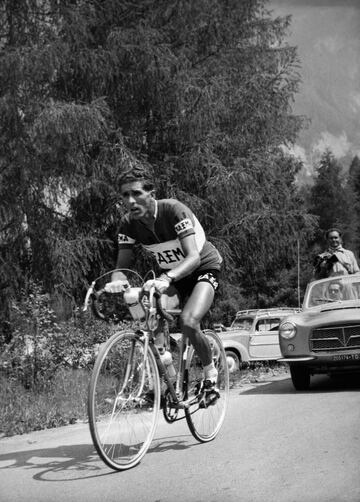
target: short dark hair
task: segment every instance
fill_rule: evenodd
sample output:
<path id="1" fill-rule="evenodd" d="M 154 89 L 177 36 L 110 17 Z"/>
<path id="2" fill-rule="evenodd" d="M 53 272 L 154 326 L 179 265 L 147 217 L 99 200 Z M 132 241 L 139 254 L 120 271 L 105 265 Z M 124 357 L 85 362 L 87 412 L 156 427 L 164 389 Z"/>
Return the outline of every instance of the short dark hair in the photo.
<path id="1" fill-rule="evenodd" d="M 341 291 L 342 293 L 343 288 L 343 284 L 337 281 L 332 281 L 334 282 L 330 282 L 329 286 L 329 290 L 332 286 L 339 286 L 339 291 Z"/>
<path id="2" fill-rule="evenodd" d="M 144 190 L 154 190 L 154 184 L 152 174 L 148 168 L 139 164 L 140 165 L 133 166 L 127 169 L 121 173 L 118 179 L 118 185 L 120 189 L 125 183 L 138 182 L 136 181 L 142 182 Z"/>
<path id="3" fill-rule="evenodd" d="M 333 227 L 329 229 L 328 229 L 325 234 L 326 239 L 328 239 L 330 233 L 332 232 L 336 232 L 338 233 L 340 238 L 342 237 L 342 233 L 341 232 L 338 228 L 334 227 Z"/>

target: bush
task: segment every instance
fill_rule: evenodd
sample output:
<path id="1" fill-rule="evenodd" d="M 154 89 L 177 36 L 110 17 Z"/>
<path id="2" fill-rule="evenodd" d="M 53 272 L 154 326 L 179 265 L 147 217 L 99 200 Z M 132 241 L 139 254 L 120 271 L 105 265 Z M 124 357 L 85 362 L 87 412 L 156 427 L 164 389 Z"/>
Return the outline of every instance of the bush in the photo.
<path id="1" fill-rule="evenodd" d="M 20 300 L 12 304 L 11 339 L 6 344 L 4 340 L 0 340 L 3 349 L 0 356 L 0 371 L 4 376 L 21 384 L 27 389 L 32 389 L 39 391 L 46 388 L 47 384 L 61 368 L 91 368 L 93 364 L 100 344 L 106 340 L 111 334 L 111 326 L 95 318 L 91 314 L 85 315 L 78 307 L 74 310 L 72 320 L 58 323 L 54 311 L 50 308 L 50 297 L 42 293 L 40 285 L 32 284 L 27 292 L 23 291 Z"/>
<path id="2" fill-rule="evenodd" d="M 100 345 L 111 335 L 113 328 L 108 324 L 95 318 L 91 313 L 84 313 L 78 308 L 74 309 L 72 320 L 60 323 L 52 309 L 49 295 L 43 294 L 41 285 L 33 283 L 22 294 L 18 301 L 12 303 L 11 308 L 12 313 L 10 335 L 5 337 L 4 333 L 0 334 L 1 351 L 0 356 L 0 433 L 7 435 L 20 434 L 31 431 L 74 423 L 77 419 L 86 419 L 86 409 L 87 389 L 91 371 Z M 117 328 L 125 328 L 129 323 L 121 323 Z"/>
<path id="3" fill-rule="evenodd" d="M 7 436 L 66 425 L 74 423 L 78 420 L 86 419 L 87 415 L 86 410 L 87 390 L 90 377 L 90 372 L 86 370 L 76 370 L 60 368 L 55 374 L 52 380 L 38 392 L 24 388 L 22 384 L 11 378 L 0 377 L 0 433 Z"/>

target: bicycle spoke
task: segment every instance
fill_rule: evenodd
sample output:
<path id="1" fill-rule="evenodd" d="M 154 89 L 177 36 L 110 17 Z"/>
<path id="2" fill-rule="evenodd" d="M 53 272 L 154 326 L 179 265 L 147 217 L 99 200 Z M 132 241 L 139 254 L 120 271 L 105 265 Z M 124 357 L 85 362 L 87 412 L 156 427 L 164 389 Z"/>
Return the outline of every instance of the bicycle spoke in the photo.
<path id="1" fill-rule="evenodd" d="M 144 343 L 132 333 L 122 333 L 114 334 L 105 344 L 99 354 L 94 370 L 89 389 L 89 421 L 92 437 L 98 453 L 107 465 L 117 470 L 123 470 L 135 466 L 141 459 L 149 447 L 155 432 L 160 404 L 160 382 L 156 364 L 152 351 L 148 350 L 146 361 L 144 365 Z M 154 398 L 151 402 L 148 398 L 150 392 Z"/>
<path id="2" fill-rule="evenodd" d="M 214 403 L 208 406 L 204 405 L 204 397 L 201 392 L 203 380 L 203 369 L 200 361 L 193 348 L 189 355 L 189 359 L 187 365 L 187 398 L 193 402 L 187 410 L 185 410 L 187 422 L 191 432 L 196 439 L 202 442 L 206 442 L 215 438 L 221 428 L 226 412 L 228 401 L 229 384 L 228 369 L 225 352 L 221 342 L 217 334 L 211 331 L 206 330 L 204 332 L 208 338 L 212 347 L 213 359 L 218 371 L 218 379 L 217 386 L 219 390 L 220 396 Z"/>

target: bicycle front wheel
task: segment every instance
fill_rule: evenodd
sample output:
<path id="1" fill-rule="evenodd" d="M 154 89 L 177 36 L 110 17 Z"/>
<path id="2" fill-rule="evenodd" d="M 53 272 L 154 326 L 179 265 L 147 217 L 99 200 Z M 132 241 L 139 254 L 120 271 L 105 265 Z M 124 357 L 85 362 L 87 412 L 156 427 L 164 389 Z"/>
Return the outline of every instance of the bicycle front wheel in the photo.
<path id="1" fill-rule="evenodd" d="M 204 408 L 201 399 L 201 389 L 204 378 L 203 368 L 200 360 L 192 347 L 191 347 L 187 363 L 185 381 L 187 400 L 190 399 L 192 404 L 185 410 L 186 419 L 190 430 L 193 436 L 200 442 L 207 442 L 213 440 L 218 433 L 223 423 L 225 417 L 228 404 L 229 388 L 229 377 L 228 368 L 225 351 L 219 336 L 215 332 L 208 330 L 202 331 L 207 337 L 211 345 L 213 361 L 218 371 L 218 379 L 217 386 L 219 390 L 220 397 L 212 404 Z"/>
<path id="2" fill-rule="evenodd" d="M 134 467 L 141 459 L 149 448 L 155 432 L 160 408 L 160 379 L 154 355 L 149 346 L 146 355 L 144 343 L 134 332 L 120 332 L 114 334 L 102 347 L 97 358 L 89 386 L 88 409 L 90 432 L 96 449 L 102 460 L 110 467 L 116 470 L 124 470 Z"/>

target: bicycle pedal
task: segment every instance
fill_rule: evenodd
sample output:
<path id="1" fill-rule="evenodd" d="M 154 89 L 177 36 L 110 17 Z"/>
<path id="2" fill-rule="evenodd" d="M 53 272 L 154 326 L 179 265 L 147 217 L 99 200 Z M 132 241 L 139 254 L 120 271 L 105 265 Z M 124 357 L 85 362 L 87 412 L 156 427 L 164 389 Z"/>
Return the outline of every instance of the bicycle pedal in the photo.
<path id="1" fill-rule="evenodd" d="M 214 405 L 218 399 L 219 399 L 220 395 L 219 389 L 218 389 L 212 384 L 208 381 L 204 381 L 203 392 L 203 398 L 201 402 L 202 407 L 206 407 Z"/>

